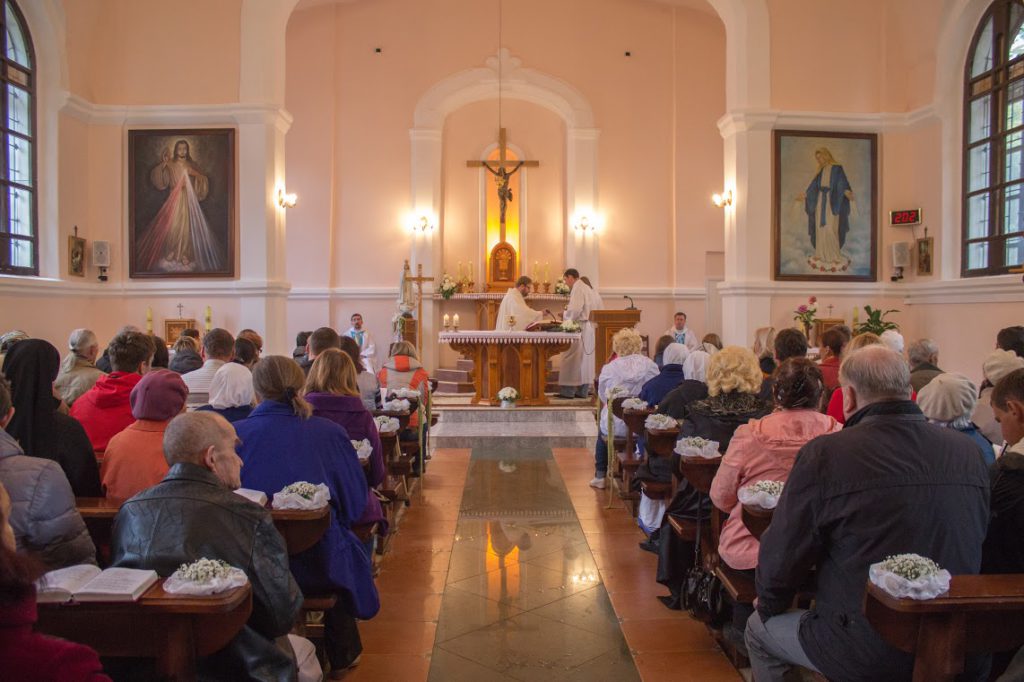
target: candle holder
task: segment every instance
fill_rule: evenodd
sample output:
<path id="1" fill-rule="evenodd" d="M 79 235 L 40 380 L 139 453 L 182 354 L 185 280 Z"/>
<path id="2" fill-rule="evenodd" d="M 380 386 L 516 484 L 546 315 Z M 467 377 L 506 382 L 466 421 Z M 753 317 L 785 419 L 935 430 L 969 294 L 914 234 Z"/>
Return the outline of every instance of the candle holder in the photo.
<path id="1" fill-rule="evenodd" d="M 466 292 L 469 293 L 474 293 L 475 291 L 475 284 L 472 280 L 468 280 L 466 284 Z"/>
<path id="2" fill-rule="evenodd" d="M 538 293 L 539 291 L 540 286 L 538 282 L 534 281 L 533 283 L 532 281 L 532 290 L 534 294 Z"/>
<path id="3" fill-rule="evenodd" d="M 551 282 L 544 282 L 543 285 L 544 293 L 546 294 L 550 293 L 551 286 Z"/>

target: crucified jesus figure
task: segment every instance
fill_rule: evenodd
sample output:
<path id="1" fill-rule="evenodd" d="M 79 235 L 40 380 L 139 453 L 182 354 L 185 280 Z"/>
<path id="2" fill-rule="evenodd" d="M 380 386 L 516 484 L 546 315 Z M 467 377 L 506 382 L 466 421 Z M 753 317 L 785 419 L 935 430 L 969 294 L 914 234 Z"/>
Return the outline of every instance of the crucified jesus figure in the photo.
<path id="1" fill-rule="evenodd" d="M 513 194 L 509 184 L 510 177 L 514 174 L 524 165 L 524 161 L 519 161 L 510 170 L 506 170 L 502 165 L 496 169 L 492 168 L 490 164 L 485 163 L 484 168 L 494 176 L 498 191 L 500 214 L 500 223 L 503 227 L 506 222 L 506 216 L 507 204 L 513 200 Z"/>

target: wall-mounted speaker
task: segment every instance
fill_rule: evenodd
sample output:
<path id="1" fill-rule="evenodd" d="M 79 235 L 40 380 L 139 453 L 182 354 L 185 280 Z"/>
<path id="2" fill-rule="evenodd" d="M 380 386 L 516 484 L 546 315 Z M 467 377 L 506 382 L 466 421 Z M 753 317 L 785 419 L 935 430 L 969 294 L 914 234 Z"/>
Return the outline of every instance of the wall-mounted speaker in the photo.
<path id="1" fill-rule="evenodd" d="M 93 241 L 92 264 L 97 267 L 110 267 L 110 242 L 106 241 Z"/>
<path id="2" fill-rule="evenodd" d="M 892 266 L 906 268 L 910 266 L 911 252 L 911 246 L 910 242 L 896 242 L 892 244 Z"/>

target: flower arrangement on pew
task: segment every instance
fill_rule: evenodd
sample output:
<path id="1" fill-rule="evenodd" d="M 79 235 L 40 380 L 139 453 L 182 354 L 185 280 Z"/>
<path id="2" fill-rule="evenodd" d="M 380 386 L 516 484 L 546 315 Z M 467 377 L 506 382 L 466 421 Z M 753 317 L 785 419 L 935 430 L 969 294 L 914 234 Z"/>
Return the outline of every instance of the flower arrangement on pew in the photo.
<path id="1" fill-rule="evenodd" d="M 201 558 L 190 563 L 180 565 L 178 569 L 169 577 L 165 580 L 163 588 L 165 592 L 173 594 L 202 595 L 216 594 L 231 589 L 243 586 L 248 583 L 248 579 L 243 570 L 234 567 L 222 560 L 216 559 Z"/>
<path id="2" fill-rule="evenodd" d="M 873 564 L 869 568 L 869 577 L 872 582 L 892 596 L 899 598 L 910 598 L 918 600 L 930 599 L 948 591 L 951 578 L 949 571 L 941 568 L 935 561 L 917 554 L 906 553 L 887 556 L 883 561 Z"/>
<path id="3" fill-rule="evenodd" d="M 397 432 L 400 427 L 400 423 L 398 419 L 386 415 L 382 415 L 374 418 L 375 423 L 379 433 L 390 433 Z"/>
<path id="4" fill-rule="evenodd" d="M 573 320 L 563 320 L 559 327 L 562 332 L 569 333 L 574 333 L 579 332 L 581 328 L 579 324 Z"/>
<path id="5" fill-rule="evenodd" d="M 300 481 L 285 486 L 281 491 L 274 494 L 271 505 L 272 509 L 318 509 L 326 506 L 331 498 L 330 492 L 325 484 L 314 484 L 304 481 Z"/>
<path id="6" fill-rule="evenodd" d="M 409 401 L 405 399 L 395 399 L 387 401 L 382 404 L 382 410 L 389 412 L 409 412 L 411 405 Z"/>
<path id="7" fill-rule="evenodd" d="M 414 389 L 403 387 L 401 388 L 393 389 L 388 392 L 388 398 L 394 398 L 412 400 L 418 400 L 421 396 L 419 389 Z"/>
<path id="8" fill-rule="evenodd" d="M 686 457 L 698 457 L 706 459 L 713 459 L 719 457 L 719 442 L 706 439 L 699 437 L 686 437 L 678 440 L 674 449 L 677 454 Z"/>
<path id="9" fill-rule="evenodd" d="M 645 428 L 650 431 L 657 431 L 670 430 L 676 428 L 678 424 L 677 420 L 667 415 L 655 413 L 647 417 L 645 421 Z"/>
<path id="10" fill-rule="evenodd" d="M 497 397 L 501 402 L 502 407 L 513 407 L 515 403 L 519 400 L 521 396 L 516 388 L 510 386 L 506 386 L 499 390 L 497 394 Z"/>
<path id="11" fill-rule="evenodd" d="M 454 294 L 459 292 L 461 286 L 458 281 L 451 277 L 448 273 L 444 273 L 439 285 L 439 290 L 443 298 L 447 300 L 451 298 Z"/>
<path id="12" fill-rule="evenodd" d="M 765 509 L 775 509 L 784 488 L 784 482 L 768 480 L 762 480 L 743 487 L 738 491 L 737 496 L 740 502 L 745 505 L 759 507 Z"/>
<path id="13" fill-rule="evenodd" d="M 353 447 L 356 451 L 357 457 L 361 460 L 367 460 L 372 454 L 372 445 L 368 439 L 363 439 L 359 440 L 351 440 Z"/>
<path id="14" fill-rule="evenodd" d="M 643 411 L 647 410 L 649 406 L 647 402 L 638 398 L 632 397 L 624 400 L 622 404 L 623 410 L 638 411 Z"/>
<path id="15" fill-rule="evenodd" d="M 560 295 L 566 296 L 570 294 L 571 289 L 568 285 L 564 280 L 564 278 L 559 278 L 554 286 L 554 293 Z"/>

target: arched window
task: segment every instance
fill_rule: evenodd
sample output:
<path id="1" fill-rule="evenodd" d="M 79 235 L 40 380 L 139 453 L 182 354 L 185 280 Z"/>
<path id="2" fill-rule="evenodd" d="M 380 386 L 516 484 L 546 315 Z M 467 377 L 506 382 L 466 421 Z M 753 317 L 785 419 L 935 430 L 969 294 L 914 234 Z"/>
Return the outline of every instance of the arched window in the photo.
<path id="1" fill-rule="evenodd" d="M 4 0 L 2 23 L 2 59 L 0 105 L 4 148 L 0 176 L 0 274 L 38 275 L 38 232 L 36 222 L 35 124 L 35 85 L 34 56 L 30 36 L 22 14 L 13 0 Z"/>
<path id="2" fill-rule="evenodd" d="M 965 69 L 964 158 L 964 191 L 962 245 L 962 275 L 973 276 L 1002 274 L 1024 263 L 1024 3 L 1019 0 L 996 0 L 981 21 L 972 43 Z"/>

